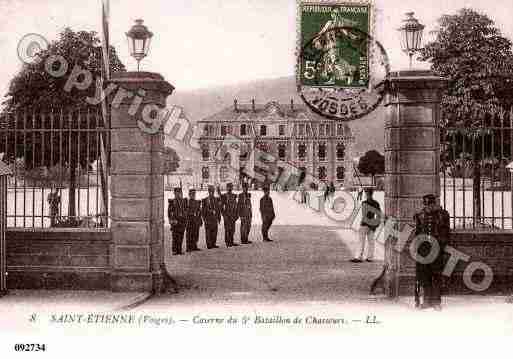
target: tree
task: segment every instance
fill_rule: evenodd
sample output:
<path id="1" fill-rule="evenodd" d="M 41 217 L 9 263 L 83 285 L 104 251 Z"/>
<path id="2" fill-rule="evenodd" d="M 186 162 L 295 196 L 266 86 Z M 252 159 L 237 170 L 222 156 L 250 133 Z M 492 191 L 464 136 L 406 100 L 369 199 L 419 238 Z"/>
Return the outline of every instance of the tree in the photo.
<path id="1" fill-rule="evenodd" d="M 421 52 L 421 60 L 431 61 L 433 73 L 447 79 L 447 85 L 441 100 L 441 125 L 444 135 L 441 139 L 443 145 L 442 163 L 456 163 L 469 157 L 472 162 L 473 192 L 473 205 L 475 222 L 481 218 L 481 163 L 487 161 L 504 160 L 497 150 L 493 156 L 493 148 L 498 149 L 501 145 L 501 136 L 494 136 L 493 127 L 502 122 L 508 124 L 513 97 L 513 67 L 511 41 L 503 36 L 492 20 L 485 15 L 464 7 L 454 15 L 444 15 L 438 20 L 439 26 L 435 40 L 427 44 Z M 510 139 L 507 135 L 502 144 L 510 148 Z"/>
<path id="2" fill-rule="evenodd" d="M 384 174 L 385 170 L 385 160 L 384 156 L 379 153 L 378 151 L 374 150 L 370 150 L 363 155 L 360 159 L 358 165 L 358 171 L 364 175 L 372 177 L 372 184 L 375 185 L 375 176 L 379 174 Z"/>
<path id="3" fill-rule="evenodd" d="M 166 174 L 170 174 L 176 171 L 179 167 L 180 159 L 175 150 L 169 147 L 166 147 L 163 154 L 164 158 L 164 168 L 163 173 Z"/>
<path id="4" fill-rule="evenodd" d="M 36 56 L 35 61 L 23 65 L 22 69 L 11 80 L 1 116 L 1 125 L 3 129 L 12 129 L 51 128 L 63 130 L 62 136 L 45 136 L 34 132 L 25 134 L 18 131 L 17 139 L 10 131 L 11 136 L 6 136 L 2 147 L 7 149 L 6 160 L 12 163 L 17 158 L 23 157 L 27 171 L 40 166 L 51 167 L 58 165 L 69 167 L 69 204 L 75 203 L 75 192 L 77 185 L 77 168 L 87 169 L 99 157 L 98 144 L 99 136 L 93 131 L 89 132 L 79 131 L 79 129 L 103 127 L 103 120 L 100 115 L 100 105 L 89 104 L 86 99 L 95 97 L 96 87 L 94 81 L 101 76 L 102 56 L 100 41 L 95 32 L 77 31 L 67 28 L 59 34 L 59 39 L 50 43 L 47 49 L 41 50 Z M 64 88 L 73 70 L 78 68 L 89 72 L 94 80 L 87 88 L 81 89 L 76 87 Z M 52 70 L 56 71 L 63 65 L 59 62 L 46 61 L 52 56 L 62 56 L 68 65 L 66 74 L 56 77 L 46 70 L 47 63 L 52 63 Z M 125 67 L 119 59 L 114 48 L 110 47 L 110 66 L 111 72 L 125 71 Z M 75 217 L 75 205 L 69 205 L 68 217 Z M 82 76 L 78 81 L 84 81 Z"/>

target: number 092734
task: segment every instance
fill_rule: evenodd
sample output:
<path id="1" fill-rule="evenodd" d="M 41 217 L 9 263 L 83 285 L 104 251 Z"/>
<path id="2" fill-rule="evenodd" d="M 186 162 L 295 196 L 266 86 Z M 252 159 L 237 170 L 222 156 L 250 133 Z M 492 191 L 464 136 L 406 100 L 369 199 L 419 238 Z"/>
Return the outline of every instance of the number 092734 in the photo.
<path id="1" fill-rule="evenodd" d="M 42 351 L 46 351 L 46 344 L 19 344 L 19 343 L 14 345 L 14 350 L 17 351 L 26 351 L 35 352 Z"/>

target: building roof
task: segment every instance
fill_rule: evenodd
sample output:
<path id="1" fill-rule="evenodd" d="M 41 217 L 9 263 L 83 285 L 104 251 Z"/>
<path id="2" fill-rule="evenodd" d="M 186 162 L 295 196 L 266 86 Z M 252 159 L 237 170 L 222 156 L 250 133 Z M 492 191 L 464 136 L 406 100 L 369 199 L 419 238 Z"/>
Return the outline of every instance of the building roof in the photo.
<path id="1" fill-rule="evenodd" d="M 0 176 L 11 175 L 12 175 L 12 172 L 10 168 L 2 161 L 0 161 Z"/>
<path id="2" fill-rule="evenodd" d="M 333 121 L 317 114 L 310 110 L 306 105 L 293 103 L 285 104 L 281 104 L 275 101 L 271 101 L 266 104 L 239 104 L 235 102 L 234 105 L 227 107 L 216 113 L 201 120 L 201 122 L 215 122 L 238 121 L 256 120 L 275 119 L 300 120 L 302 119 L 317 122 L 330 122 Z M 349 128 L 345 123 L 346 130 Z"/>

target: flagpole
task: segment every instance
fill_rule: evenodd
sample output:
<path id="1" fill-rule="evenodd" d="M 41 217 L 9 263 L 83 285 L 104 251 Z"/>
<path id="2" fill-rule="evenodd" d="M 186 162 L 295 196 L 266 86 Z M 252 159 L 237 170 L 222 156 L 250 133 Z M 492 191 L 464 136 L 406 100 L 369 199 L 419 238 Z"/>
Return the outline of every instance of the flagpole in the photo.
<path id="1" fill-rule="evenodd" d="M 100 174 L 102 190 L 102 196 L 101 211 L 105 216 L 108 224 L 109 210 L 108 212 L 109 195 L 108 191 L 109 187 L 109 174 L 110 152 L 110 115 L 108 107 L 108 100 L 105 95 L 104 89 L 108 84 L 110 80 L 110 61 L 109 50 L 110 46 L 109 41 L 109 27 L 110 5 L 109 0 L 102 0 L 102 29 L 101 33 L 102 39 L 102 55 L 101 78 L 99 84 L 99 89 L 102 94 L 102 99 L 101 106 L 104 130 L 100 136 Z"/>

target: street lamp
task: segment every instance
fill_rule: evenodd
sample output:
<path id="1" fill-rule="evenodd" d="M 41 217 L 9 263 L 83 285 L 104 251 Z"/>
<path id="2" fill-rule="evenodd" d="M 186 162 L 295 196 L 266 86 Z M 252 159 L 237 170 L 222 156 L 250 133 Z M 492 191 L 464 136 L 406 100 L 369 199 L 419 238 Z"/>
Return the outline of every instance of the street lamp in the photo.
<path id="1" fill-rule="evenodd" d="M 136 59 L 137 63 L 137 69 L 139 72 L 140 62 L 148 54 L 151 41 L 153 35 L 143 23 L 143 19 L 137 19 L 131 29 L 126 33 L 130 55 Z"/>
<path id="2" fill-rule="evenodd" d="M 406 13 L 407 18 L 403 22 L 403 26 L 398 29 L 401 35 L 401 43 L 402 51 L 409 55 L 410 62 L 410 70 L 412 67 L 412 58 L 415 53 L 421 49 L 423 32 L 425 26 L 420 23 L 414 16 L 414 11 Z"/>

